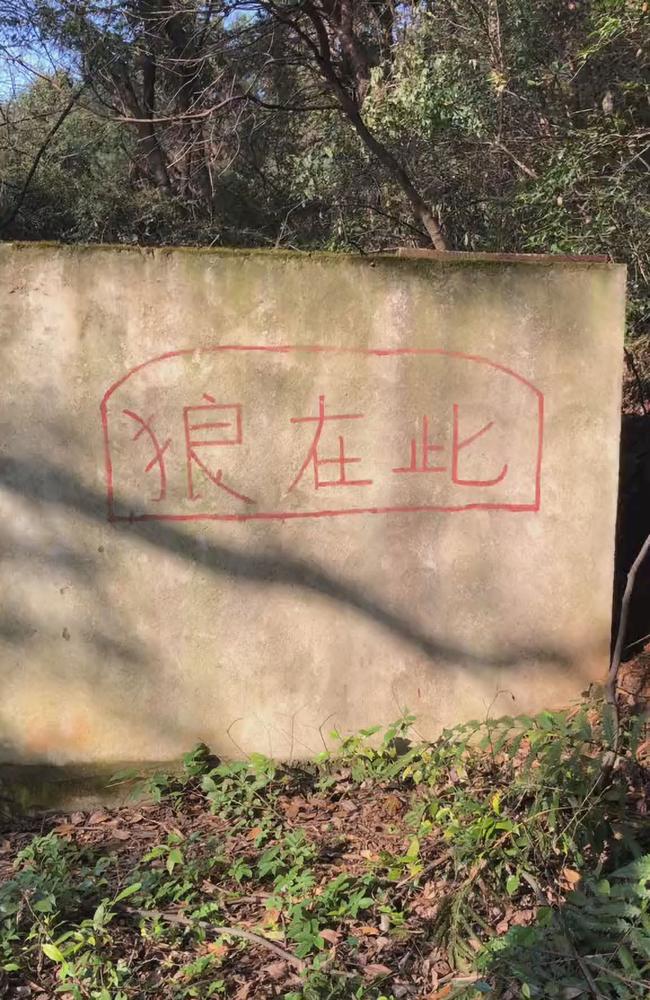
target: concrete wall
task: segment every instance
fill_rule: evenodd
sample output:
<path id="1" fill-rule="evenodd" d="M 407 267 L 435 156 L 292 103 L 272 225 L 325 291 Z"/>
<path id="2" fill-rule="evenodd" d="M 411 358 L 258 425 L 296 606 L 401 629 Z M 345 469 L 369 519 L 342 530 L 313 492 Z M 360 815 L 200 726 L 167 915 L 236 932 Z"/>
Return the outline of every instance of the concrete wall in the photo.
<path id="1" fill-rule="evenodd" d="M 620 266 L 579 262 L 360 258 L 338 256 L 2 245 L 0 251 L 2 401 L 0 411 L 0 678 L 0 736 L 5 760 L 55 762 L 171 759 L 201 739 L 227 755 L 249 750 L 300 757 L 322 749 L 321 732 L 390 721 L 408 707 L 425 736 L 466 718 L 539 709 L 568 702 L 606 670 L 610 622 L 625 272 Z"/>

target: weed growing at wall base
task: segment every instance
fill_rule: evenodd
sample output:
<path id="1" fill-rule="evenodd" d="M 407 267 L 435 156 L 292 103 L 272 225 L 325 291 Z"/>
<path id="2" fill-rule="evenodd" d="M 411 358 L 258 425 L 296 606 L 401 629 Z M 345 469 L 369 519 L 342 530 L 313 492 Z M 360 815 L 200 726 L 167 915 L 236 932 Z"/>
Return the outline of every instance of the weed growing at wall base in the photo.
<path id="1" fill-rule="evenodd" d="M 244 762 L 220 762 L 203 746 L 186 757 L 184 774 L 153 779 L 154 800 L 120 808 L 39 819 L 38 833 L 12 832 L 0 846 L 0 997 L 61 996 L 68 1000 L 117 1000 L 205 998 L 311 1000 L 442 1000 L 448 998 L 637 998 L 650 990 L 650 833 L 647 820 L 648 797 L 647 746 L 641 718 L 628 718 L 613 767 L 611 719 L 595 701 L 564 712 L 470 723 L 446 732 L 434 743 L 411 743 L 409 718 L 350 737 L 333 734 L 333 749 L 307 765 L 283 765 L 255 756 Z"/>

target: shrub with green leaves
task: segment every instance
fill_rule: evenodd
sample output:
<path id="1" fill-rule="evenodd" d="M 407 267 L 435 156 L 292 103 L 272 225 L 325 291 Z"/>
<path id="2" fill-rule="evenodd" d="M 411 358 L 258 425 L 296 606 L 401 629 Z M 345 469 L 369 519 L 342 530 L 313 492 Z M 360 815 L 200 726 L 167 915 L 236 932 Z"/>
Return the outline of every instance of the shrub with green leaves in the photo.
<path id="1" fill-rule="evenodd" d="M 300 978 L 287 979 L 282 1000 L 396 1000 L 414 968 L 443 961 L 451 996 L 572 1000 L 583 996 L 630 1000 L 650 990 L 650 831 L 642 800 L 647 778 L 637 757 L 645 720 L 627 718 L 616 738 L 610 710 L 595 700 L 565 711 L 465 723 L 429 742 L 411 741 L 412 717 L 406 716 L 384 730 L 373 727 L 355 735 L 333 734 L 334 747 L 309 764 L 286 766 L 255 756 L 240 762 L 219 762 L 203 747 L 186 756 L 184 773 L 155 777 L 155 832 L 111 847 L 78 846 L 53 832 L 35 838 L 16 855 L 12 874 L 0 887 L 0 970 L 13 990 L 48 973 L 48 987 L 82 1000 L 158 1000 L 160 964 L 169 1000 L 194 1000 L 233 995 L 239 971 L 271 959 L 255 943 L 227 932 L 242 928 L 283 949 L 293 962 L 304 963 Z M 377 829 L 378 849 L 360 850 L 353 817 L 362 807 L 371 811 L 365 829 Z M 378 961 L 368 961 L 368 941 L 382 942 Z"/>
<path id="2" fill-rule="evenodd" d="M 514 981 L 520 986 L 522 996 L 530 998 L 557 998 L 561 1000 L 595 996 L 617 1000 L 639 1000 L 644 989 L 650 989 L 650 855 L 646 855 L 608 874 L 607 878 L 588 877 L 580 889 L 571 893 L 562 907 L 554 911 L 547 907 L 539 909 L 535 925 L 528 927 L 515 927 L 484 949 L 479 958 L 479 967 L 489 974 L 489 980 L 497 988 L 505 988 Z"/>

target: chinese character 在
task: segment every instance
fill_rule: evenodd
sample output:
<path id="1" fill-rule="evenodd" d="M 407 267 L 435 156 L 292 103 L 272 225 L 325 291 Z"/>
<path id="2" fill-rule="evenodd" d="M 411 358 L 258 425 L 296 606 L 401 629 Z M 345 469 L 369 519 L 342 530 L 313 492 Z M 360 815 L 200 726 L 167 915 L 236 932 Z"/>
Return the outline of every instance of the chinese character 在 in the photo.
<path id="1" fill-rule="evenodd" d="M 183 407 L 183 415 L 185 438 L 188 500 L 200 500 L 200 494 L 196 493 L 194 482 L 194 466 L 198 467 L 201 471 L 214 485 L 240 501 L 250 504 L 256 502 L 224 482 L 222 470 L 213 471 L 198 454 L 199 449 L 241 445 L 243 441 L 241 404 L 217 404 L 213 396 L 203 393 L 204 404 Z M 214 419 L 222 416 L 227 419 Z"/>
<path id="2" fill-rule="evenodd" d="M 490 421 L 474 433 L 462 438 L 460 432 L 459 404 L 453 403 L 452 441 L 451 446 L 451 480 L 455 485 L 481 487 L 488 487 L 496 485 L 505 479 L 508 469 L 508 463 L 504 464 L 498 475 L 487 479 L 471 479 L 463 478 L 460 473 L 460 453 L 490 431 L 494 425 L 494 421 Z M 427 417 L 423 415 L 421 435 L 412 438 L 410 444 L 410 465 L 393 468 L 393 473 L 442 473 L 448 471 L 448 465 L 432 465 L 430 459 L 431 454 L 445 451 L 443 446 L 431 442 L 429 434 L 429 422 Z M 420 453 L 418 456 L 418 444 Z"/>
<path id="3" fill-rule="evenodd" d="M 319 407 L 317 416 L 299 417 L 290 418 L 292 423 L 316 423 L 316 427 L 311 445 L 304 461 L 286 493 L 291 492 L 298 484 L 311 464 L 313 473 L 314 485 L 315 489 L 340 486 L 366 486 L 372 484 L 372 479 L 347 479 L 347 466 L 361 462 L 361 458 L 346 455 L 343 435 L 338 435 L 338 456 L 322 458 L 319 454 L 319 446 L 325 423 L 329 421 L 355 420 L 363 418 L 364 414 L 325 414 L 325 395 L 319 395 Z M 336 468 L 338 472 L 338 478 L 321 478 L 320 470 L 327 466 Z"/>

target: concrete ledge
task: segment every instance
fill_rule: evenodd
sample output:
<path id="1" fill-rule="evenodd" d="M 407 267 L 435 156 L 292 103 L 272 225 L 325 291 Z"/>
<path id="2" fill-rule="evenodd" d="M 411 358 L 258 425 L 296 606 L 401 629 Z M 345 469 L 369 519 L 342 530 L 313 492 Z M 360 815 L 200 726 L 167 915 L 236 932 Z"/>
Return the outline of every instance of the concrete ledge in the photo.
<path id="1" fill-rule="evenodd" d="M 383 252 L 360 254 L 330 251 L 292 250 L 281 248 L 247 248 L 180 245 L 158 246 L 96 243 L 70 244 L 41 241 L 0 241 L 0 248 L 9 247 L 16 251 L 27 250 L 47 250 L 80 254 L 88 252 L 102 254 L 113 253 L 152 256 L 167 256 L 171 254 L 194 254 L 198 256 L 253 258 L 324 261 L 362 263 L 388 262 L 394 266 L 396 260 L 416 260 L 447 264 L 515 264 L 552 266 L 572 264 L 625 266 L 613 261 L 609 255 L 552 254 L 533 254 L 470 251 L 438 251 L 421 248 L 402 247 L 394 253 Z"/>
<path id="2" fill-rule="evenodd" d="M 610 264 L 615 263 L 609 255 L 537 254 L 476 252 L 448 251 L 438 251 L 419 248 L 399 248 L 397 252 L 397 257 L 423 259 L 446 263 L 458 262 L 463 263 L 512 263 L 554 265 L 570 263 L 587 264 Z"/>

